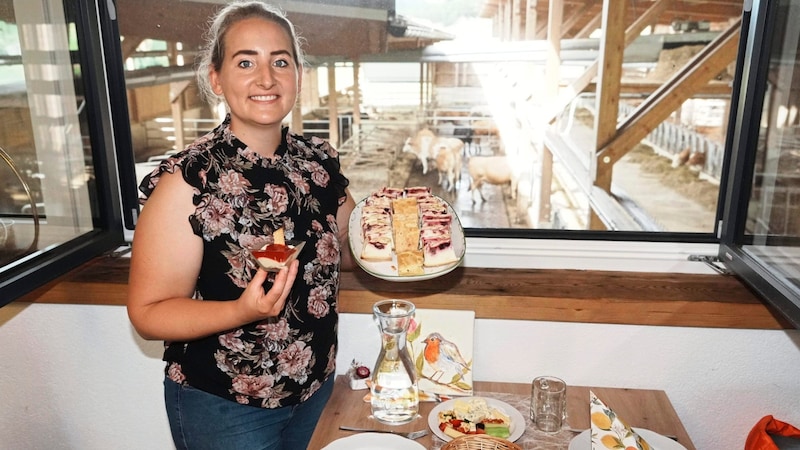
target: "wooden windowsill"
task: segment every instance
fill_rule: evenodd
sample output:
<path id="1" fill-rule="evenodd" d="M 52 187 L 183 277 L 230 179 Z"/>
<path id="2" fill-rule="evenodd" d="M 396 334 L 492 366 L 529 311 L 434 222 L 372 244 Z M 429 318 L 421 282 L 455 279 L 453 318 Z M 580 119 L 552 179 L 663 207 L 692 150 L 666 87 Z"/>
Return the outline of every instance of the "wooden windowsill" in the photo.
<path id="1" fill-rule="evenodd" d="M 460 267 L 447 275 L 431 280 L 409 283 L 389 282 L 375 278 L 360 270 L 342 273 L 339 301 L 339 312 L 371 314 L 371 307 L 378 299 L 401 298 L 412 300 L 418 308 L 474 310 L 477 318 L 555 321 L 570 322 L 749 329 L 793 329 L 791 325 L 763 303 L 735 277 L 715 275 L 624 272 L 604 271 L 466 268 Z M 21 298 L 18 302 L 108 305 L 122 305 L 126 304 L 129 258 L 99 257 Z"/>

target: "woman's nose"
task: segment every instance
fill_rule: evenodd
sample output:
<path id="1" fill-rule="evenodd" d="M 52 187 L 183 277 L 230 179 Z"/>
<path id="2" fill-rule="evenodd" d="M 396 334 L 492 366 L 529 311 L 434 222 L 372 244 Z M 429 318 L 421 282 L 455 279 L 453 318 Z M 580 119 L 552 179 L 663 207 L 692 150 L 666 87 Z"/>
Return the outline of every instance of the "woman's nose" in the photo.
<path id="1" fill-rule="evenodd" d="M 274 75 L 271 66 L 266 66 L 265 68 L 261 68 L 258 73 L 258 83 L 264 87 L 269 88 L 274 84 Z"/>

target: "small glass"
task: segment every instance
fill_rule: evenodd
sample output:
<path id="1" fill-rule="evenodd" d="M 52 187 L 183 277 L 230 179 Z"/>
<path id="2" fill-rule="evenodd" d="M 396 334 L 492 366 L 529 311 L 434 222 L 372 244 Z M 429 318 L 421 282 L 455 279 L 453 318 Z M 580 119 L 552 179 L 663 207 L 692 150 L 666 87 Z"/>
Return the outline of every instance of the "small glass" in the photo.
<path id="1" fill-rule="evenodd" d="M 560 431 L 566 416 L 566 383 L 562 380 L 556 377 L 550 376 L 542 376 L 534 379 L 532 383 L 532 391 L 530 417 L 535 424 L 537 429 L 544 432 L 553 433 Z"/>

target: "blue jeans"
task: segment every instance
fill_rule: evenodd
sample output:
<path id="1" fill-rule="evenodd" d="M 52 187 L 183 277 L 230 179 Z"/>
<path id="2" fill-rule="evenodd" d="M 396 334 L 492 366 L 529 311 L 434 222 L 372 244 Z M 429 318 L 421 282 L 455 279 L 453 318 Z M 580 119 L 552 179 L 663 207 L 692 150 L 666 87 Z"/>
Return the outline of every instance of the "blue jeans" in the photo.
<path id="1" fill-rule="evenodd" d="M 322 411 L 332 393 L 335 376 L 332 375 L 315 394 L 304 403 L 273 409 L 242 405 L 192 387 L 180 385 L 166 378 L 164 379 L 166 409 L 173 439 L 177 449 L 190 449 L 281 450 L 301 450 L 306 449 Z"/>

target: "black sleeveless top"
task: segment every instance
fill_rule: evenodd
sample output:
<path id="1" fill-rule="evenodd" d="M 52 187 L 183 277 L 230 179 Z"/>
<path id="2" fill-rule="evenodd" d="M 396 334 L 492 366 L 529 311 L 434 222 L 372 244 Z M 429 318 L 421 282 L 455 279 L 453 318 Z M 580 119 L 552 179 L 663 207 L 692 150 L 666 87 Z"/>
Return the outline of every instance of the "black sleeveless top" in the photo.
<path id="1" fill-rule="evenodd" d="M 229 117 L 216 129 L 192 143 L 186 149 L 162 162 L 140 185 L 143 205 L 164 172 L 180 170 L 186 182 L 194 188 L 195 212 L 188 218 L 193 230 L 204 242 L 202 266 L 196 284 L 195 299 L 236 300 L 256 271 L 256 264 L 247 250 L 272 242 L 272 232 L 283 226 L 287 239 L 307 241 L 299 257 L 300 269 L 283 311 L 279 316 L 190 342 L 165 342 L 166 375 L 171 379 L 239 403 L 268 408 L 297 404 L 310 397 L 335 370 L 338 316 L 337 305 L 340 257 L 336 214 L 349 181 L 341 174 L 337 151 L 325 141 L 317 138 L 306 139 L 284 129 L 282 142 L 274 160 L 262 157 L 232 135 Z"/>

